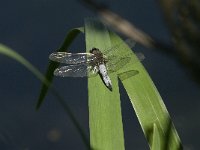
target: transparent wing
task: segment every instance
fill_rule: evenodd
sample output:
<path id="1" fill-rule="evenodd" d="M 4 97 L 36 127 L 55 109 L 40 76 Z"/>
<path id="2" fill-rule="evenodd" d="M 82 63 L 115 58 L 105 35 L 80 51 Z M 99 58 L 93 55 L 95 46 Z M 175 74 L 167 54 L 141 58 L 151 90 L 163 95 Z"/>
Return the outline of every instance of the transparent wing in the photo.
<path id="1" fill-rule="evenodd" d="M 106 64 L 106 65 L 108 72 L 113 73 L 111 72 L 115 72 L 123 67 L 130 62 L 131 58 L 130 56 L 121 57 L 113 56 L 112 57 L 108 57 L 107 60 L 108 60 Z M 136 53 L 135 55 L 137 56 L 137 60 L 136 58 L 135 61 L 132 63 L 136 63 L 145 59 L 145 56 L 141 53 Z"/>
<path id="2" fill-rule="evenodd" d="M 65 66 L 58 68 L 54 71 L 54 75 L 56 76 L 65 77 L 84 77 L 88 76 L 89 77 L 96 76 L 98 74 L 98 70 L 95 68 L 87 65 L 87 64 L 82 63 L 80 64 L 76 64 Z"/>
<path id="3" fill-rule="evenodd" d="M 131 48 L 135 46 L 136 44 L 136 42 L 134 40 L 130 39 L 126 39 L 126 40 L 121 42 L 106 50 L 105 49 L 104 55 L 108 55 L 106 56 L 115 54 L 122 49 L 124 45 L 126 45 Z"/>
<path id="4" fill-rule="evenodd" d="M 50 60 L 62 63 L 69 64 L 75 64 L 84 63 L 88 63 L 94 60 L 95 59 L 95 55 L 91 53 L 75 53 L 59 52 L 54 52 L 56 53 L 52 53 L 49 57 Z"/>
<path id="5" fill-rule="evenodd" d="M 108 59 L 108 62 L 106 64 L 107 69 L 109 73 L 115 72 L 126 65 L 131 59 L 130 57 L 119 57 L 115 56 L 113 57 Z"/>

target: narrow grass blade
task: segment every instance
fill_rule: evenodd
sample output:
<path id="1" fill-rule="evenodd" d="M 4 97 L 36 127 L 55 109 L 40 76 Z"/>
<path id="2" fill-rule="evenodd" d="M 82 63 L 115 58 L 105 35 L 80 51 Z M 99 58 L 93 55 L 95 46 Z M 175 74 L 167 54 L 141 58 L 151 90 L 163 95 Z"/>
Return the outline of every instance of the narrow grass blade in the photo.
<path id="1" fill-rule="evenodd" d="M 13 50 L 6 46 L 2 44 L 0 44 L 0 54 L 6 55 L 6 56 L 15 60 L 23 65 L 35 75 L 45 86 L 49 86 L 49 83 L 41 73 L 29 62 L 23 57 L 17 53 Z"/>
<path id="2" fill-rule="evenodd" d="M 48 81 L 43 75 L 44 74 L 40 73 L 38 69 L 36 68 L 28 61 L 23 57 L 13 50 L 6 46 L 2 44 L 0 44 L 0 54 L 2 54 L 6 56 L 15 60 L 24 66 L 36 76 L 43 84 L 44 85 L 51 90 L 51 92 L 57 99 L 60 104 L 61 104 L 65 111 L 68 115 L 73 124 L 80 135 L 82 140 L 85 145 L 87 149 L 91 149 L 90 144 L 88 140 L 84 131 L 75 117 L 73 113 L 70 108 L 64 100 L 59 94 L 53 87 L 50 88 L 50 83 Z"/>
<path id="3" fill-rule="evenodd" d="M 129 78 L 125 80 L 122 80 L 122 82 L 130 99 L 137 116 L 144 133 L 149 143 L 150 144 L 152 140 L 153 136 L 151 136 L 154 128 L 154 124 L 157 126 L 160 137 L 160 141 L 161 149 L 164 149 L 177 150 L 182 148 L 180 140 L 178 135 L 172 122 L 168 112 L 164 104 L 162 99 L 157 90 L 150 77 L 144 68 L 142 64 L 138 61 L 136 61 L 137 58 L 133 52 L 130 56 L 132 59 L 129 64 L 122 68 L 118 73 L 119 74 L 123 72 L 125 72 L 129 70 L 136 70 L 140 73 L 136 75 Z M 110 37 L 113 45 L 121 42 L 121 40 L 118 36 L 111 32 Z M 124 45 L 124 46 L 118 54 L 119 55 L 123 55 L 123 53 L 131 52 L 131 49 L 126 45 Z M 139 63 L 134 63 L 134 62 L 138 62 Z"/>
<path id="4" fill-rule="evenodd" d="M 80 32 L 84 32 L 83 28 L 75 28 L 70 31 L 69 32 L 66 37 L 63 43 L 59 49 L 56 51 L 66 51 L 70 45 Z M 51 84 L 53 80 L 53 73 L 55 69 L 59 66 L 59 63 L 51 61 L 50 62 L 48 68 L 45 75 L 46 78 L 49 82 Z M 43 102 L 48 90 L 48 86 L 47 86 L 44 84 L 43 83 L 41 88 L 40 93 L 36 107 L 36 109 L 39 109 L 42 103 Z"/>
<path id="5" fill-rule="evenodd" d="M 117 78 L 116 74 L 111 74 L 111 78 L 113 86 L 113 92 L 109 91 L 104 84 L 99 76 L 88 79 L 88 85 L 89 107 L 89 116 L 90 138 L 91 145 L 94 149 L 111 150 L 124 150 L 124 138 L 122 120 L 120 102 L 120 98 L 118 85 Z M 85 27 L 86 47 L 87 51 L 94 47 L 99 48 L 102 52 L 106 49 L 111 46 L 110 38 L 108 30 L 97 20 L 93 19 L 85 19 Z"/>

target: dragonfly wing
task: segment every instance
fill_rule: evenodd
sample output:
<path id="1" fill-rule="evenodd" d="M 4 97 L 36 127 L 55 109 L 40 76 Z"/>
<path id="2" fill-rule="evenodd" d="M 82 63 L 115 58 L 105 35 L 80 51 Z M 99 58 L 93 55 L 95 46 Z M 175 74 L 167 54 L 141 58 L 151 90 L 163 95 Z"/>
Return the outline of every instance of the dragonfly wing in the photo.
<path id="1" fill-rule="evenodd" d="M 56 52 L 52 53 L 49 57 L 50 60 L 62 63 L 71 64 L 87 63 L 90 62 L 95 59 L 95 58 L 94 54 L 90 53 L 75 53 L 59 52 Z"/>
<path id="2" fill-rule="evenodd" d="M 96 70 L 92 67 L 87 65 L 88 64 L 81 63 L 83 64 L 76 64 L 65 66 L 58 68 L 54 71 L 54 75 L 56 76 L 65 77 L 84 77 L 88 76 L 89 77 L 96 76 L 98 72 L 98 70 Z"/>
<path id="3" fill-rule="evenodd" d="M 143 61 L 145 58 L 144 54 L 140 52 L 136 53 L 135 54 L 137 58 L 136 62 L 141 61 Z"/>
<path id="4" fill-rule="evenodd" d="M 104 54 L 108 56 L 109 55 L 113 55 L 114 53 L 114 55 L 119 51 L 121 51 L 124 45 L 126 45 L 131 48 L 135 46 L 136 44 L 136 42 L 134 40 L 130 39 L 126 39 L 126 40 L 121 42 L 106 50 L 105 50 Z"/>
<path id="5" fill-rule="evenodd" d="M 108 62 L 106 64 L 107 68 L 110 73 L 115 72 L 121 68 L 123 67 L 130 62 L 131 58 L 130 56 L 131 54 L 128 55 L 123 57 L 113 56 L 108 57 Z M 135 55 L 137 56 L 137 60 L 136 58 L 132 63 L 136 63 L 140 61 L 144 60 L 145 57 L 144 56 L 142 53 L 136 53 Z"/>
<path id="6" fill-rule="evenodd" d="M 131 48 L 132 48 L 136 45 L 136 41 L 135 41 L 131 39 L 127 39 L 123 42 L 126 44 Z"/>
<path id="7" fill-rule="evenodd" d="M 115 56 L 110 59 L 108 59 L 108 62 L 106 64 L 107 69 L 109 73 L 115 72 L 124 66 L 129 62 L 131 58 L 129 57 L 119 57 Z"/>

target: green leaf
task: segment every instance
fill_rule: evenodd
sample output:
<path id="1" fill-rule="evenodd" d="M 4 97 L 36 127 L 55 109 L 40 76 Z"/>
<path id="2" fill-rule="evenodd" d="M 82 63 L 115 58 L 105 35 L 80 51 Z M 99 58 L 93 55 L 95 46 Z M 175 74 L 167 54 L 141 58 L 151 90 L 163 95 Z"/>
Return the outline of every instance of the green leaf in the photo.
<path id="1" fill-rule="evenodd" d="M 94 149 L 111 150 L 124 150 L 124 138 L 122 120 L 120 102 L 120 98 L 118 85 L 117 78 L 116 74 L 110 75 L 112 81 L 113 87 L 113 92 L 109 91 L 104 84 L 99 76 L 94 77 L 88 79 L 88 85 L 89 107 L 89 116 L 90 138 L 91 145 Z M 86 46 L 87 52 L 94 47 L 98 48 L 102 51 L 111 46 L 110 36 L 108 31 L 98 20 L 90 19 L 85 19 L 85 30 Z"/>
<path id="2" fill-rule="evenodd" d="M 153 124 L 153 134 L 151 148 L 153 150 L 160 150 L 161 149 L 160 142 L 160 138 L 161 140 L 158 129 L 156 125 L 157 124 Z"/>
<path id="3" fill-rule="evenodd" d="M 113 86 L 113 91 L 111 92 L 106 88 L 99 76 L 92 78 L 88 78 L 89 111 L 90 139 L 92 147 L 96 149 L 117 149 L 121 150 L 124 149 L 124 141 L 122 120 L 120 104 L 120 97 L 118 84 L 117 77 L 121 80 L 126 91 L 131 101 L 133 107 L 138 118 L 140 124 L 149 144 L 153 143 L 153 148 L 157 149 L 159 147 L 162 149 L 170 149 L 174 150 L 183 149 L 178 135 L 173 124 L 161 97 L 158 92 L 150 77 L 136 56 L 128 46 L 125 43 L 120 45 L 120 51 L 116 51 L 116 57 L 125 56 L 131 57 L 130 63 L 126 64 L 123 68 L 117 71 L 116 73 L 110 74 Z M 96 47 L 103 51 L 109 47 L 116 45 L 123 42 L 117 35 L 112 32 L 108 31 L 105 26 L 101 24 L 98 20 L 92 19 L 88 19 L 85 21 L 86 47 L 88 52 L 92 47 Z"/>
<path id="4" fill-rule="evenodd" d="M 67 50 L 70 45 L 80 32 L 84 32 L 84 29 L 82 28 L 75 28 L 71 30 L 70 30 L 65 39 L 62 45 L 61 46 L 57 51 L 63 52 L 61 51 L 67 51 Z M 59 66 L 59 63 L 50 61 L 48 68 L 45 75 L 46 78 L 49 82 L 51 84 L 53 80 L 53 75 L 54 77 L 53 73 L 55 69 Z M 48 90 L 48 86 L 47 86 L 44 84 L 43 83 L 40 91 L 40 93 L 36 107 L 36 109 L 39 109 L 42 103 L 43 102 Z"/>
<path id="5" fill-rule="evenodd" d="M 153 136 L 151 136 L 153 128 L 152 128 L 155 123 L 156 126 L 160 134 L 160 141 L 161 149 L 168 149 L 175 150 L 182 149 L 182 146 L 178 135 L 172 122 L 168 112 L 165 106 L 161 97 L 149 75 L 146 71 L 142 64 L 138 61 L 136 61 L 137 57 L 135 55 L 128 46 L 124 45 L 124 46 L 118 54 L 119 55 L 123 55 L 123 53 L 131 53 L 133 54 L 128 57 L 132 57 L 130 63 L 121 69 L 118 73 L 119 74 L 125 72 L 129 70 L 136 70 L 140 73 L 136 75 L 126 79 L 127 80 L 122 80 L 123 85 L 129 97 L 131 102 L 139 121 L 143 131 L 150 145 L 150 144 L 152 140 Z M 110 37 L 113 45 L 121 42 L 122 41 L 118 36 L 111 32 L 110 33 Z"/>

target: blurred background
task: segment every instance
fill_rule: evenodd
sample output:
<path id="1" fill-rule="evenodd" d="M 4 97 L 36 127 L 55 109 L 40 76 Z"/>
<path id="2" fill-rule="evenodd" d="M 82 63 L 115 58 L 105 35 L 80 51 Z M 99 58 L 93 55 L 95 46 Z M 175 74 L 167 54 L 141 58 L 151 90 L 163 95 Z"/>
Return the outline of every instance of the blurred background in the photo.
<path id="1" fill-rule="evenodd" d="M 79 134 L 65 112 L 62 107 L 50 93 L 47 96 L 44 103 L 39 111 L 35 111 L 35 107 L 39 94 L 41 83 L 25 68 L 15 61 L 1 55 L 0 56 L 0 150 L 42 150 L 46 149 L 50 150 L 73 149 L 86 149 Z M 96 17 L 96 15 L 78 1 L 70 0 L 67 1 L 63 0 L 58 1 L 50 0 L 20 0 L 16 1 L 9 0 L 0 2 L 0 42 L 10 47 L 15 50 L 27 59 L 42 72 L 45 73 L 48 63 L 48 56 L 61 45 L 67 33 L 71 28 L 83 26 L 85 17 Z M 150 75 L 162 97 L 171 116 L 183 144 L 185 150 L 197 150 L 200 146 L 198 137 L 200 133 L 200 121 L 199 117 L 200 109 L 200 103 L 199 99 L 200 95 L 200 86 L 192 80 L 187 74 L 185 68 L 174 59 L 162 53 L 145 48 L 138 44 L 134 47 L 134 51 L 142 52 L 146 58 L 143 63 Z M 158 3 L 153 0 L 128 0 L 125 2 L 121 0 L 116 1 L 112 0 L 102 1 L 112 10 L 132 22 L 138 27 L 150 35 L 166 43 L 171 43 L 171 38 Z M 69 105 L 89 138 L 88 119 L 87 92 L 87 78 L 59 78 L 55 77 L 53 84 Z M 149 148 L 125 91 L 121 86 L 122 105 L 122 109 L 125 134 L 125 146 L 127 150 L 133 149 L 142 150 Z M 74 42 L 69 51 L 77 52 L 81 52 L 85 51 L 84 35 L 80 35 Z"/>

